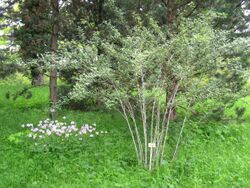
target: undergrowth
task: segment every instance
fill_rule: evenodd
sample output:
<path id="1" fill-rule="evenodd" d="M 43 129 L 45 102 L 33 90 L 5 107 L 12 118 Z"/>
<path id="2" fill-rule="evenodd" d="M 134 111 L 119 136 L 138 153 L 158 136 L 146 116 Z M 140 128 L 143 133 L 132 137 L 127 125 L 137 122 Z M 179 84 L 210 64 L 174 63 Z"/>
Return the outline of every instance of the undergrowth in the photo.
<path id="1" fill-rule="evenodd" d="M 60 119 L 64 116 L 79 123 L 84 122 L 91 124 L 96 123 L 100 129 L 109 130 L 109 133 L 103 137 L 96 137 L 83 141 L 83 143 L 72 143 L 72 147 L 66 147 L 62 150 L 41 150 L 23 142 L 14 142 L 10 139 L 11 135 L 19 134 L 24 131 L 20 125 L 27 123 L 37 123 L 39 120 L 48 118 L 48 87 L 32 88 L 32 99 L 27 99 L 20 97 L 15 100 L 8 100 L 5 96 L 7 91 L 14 92 L 22 89 L 22 85 L 7 85 L 1 84 L 0 90 L 0 187 L 81 187 L 136 187 L 150 187 L 154 188 L 161 187 L 239 187 L 250 187 L 250 163 L 249 159 L 250 155 L 250 131 L 249 124 L 245 123 L 238 124 L 234 123 L 225 124 L 217 123 L 202 124 L 189 121 L 185 129 L 178 154 L 176 159 L 172 161 L 173 147 L 176 141 L 175 136 L 169 137 L 169 144 L 167 148 L 168 156 L 164 163 L 163 167 L 152 172 L 150 172 L 137 165 L 136 157 L 134 153 L 130 136 L 128 130 L 124 121 L 120 115 L 112 112 L 88 112 L 64 110 L 60 112 Z M 170 134 L 177 135 L 180 125 L 177 123 L 171 127 Z"/>

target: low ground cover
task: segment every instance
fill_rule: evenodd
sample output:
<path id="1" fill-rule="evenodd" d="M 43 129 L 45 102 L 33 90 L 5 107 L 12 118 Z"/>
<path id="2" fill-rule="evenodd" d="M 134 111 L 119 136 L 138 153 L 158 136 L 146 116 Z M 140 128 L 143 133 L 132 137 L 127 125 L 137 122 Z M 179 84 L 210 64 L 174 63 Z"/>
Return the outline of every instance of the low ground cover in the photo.
<path id="1" fill-rule="evenodd" d="M 31 143 L 17 142 L 11 140 L 11 136 L 24 131 L 21 124 L 31 123 L 35 124 L 41 120 L 48 118 L 47 109 L 48 99 L 47 87 L 36 88 L 32 89 L 32 99 L 19 98 L 15 101 L 11 100 L 7 100 L 5 96 L 7 91 L 15 91 L 21 88 L 23 85 L 0 85 L 0 129 L 1 133 L 0 138 L 0 187 L 249 187 L 250 183 L 250 164 L 249 160 L 250 154 L 250 131 L 249 124 L 245 123 L 238 124 L 234 123 L 225 124 L 215 123 L 210 123 L 205 125 L 201 125 L 194 122 L 189 122 L 186 127 L 178 155 L 176 160 L 172 160 L 173 145 L 176 140 L 170 138 L 169 143 L 168 160 L 164 161 L 164 166 L 160 169 L 150 172 L 137 165 L 136 157 L 132 149 L 130 136 L 124 121 L 119 114 L 111 112 L 87 112 L 64 110 L 60 112 L 59 120 L 63 122 L 63 116 L 67 116 L 67 121 L 74 121 L 78 124 L 84 123 L 91 124 L 96 123 L 98 130 L 108 130 L 108 134 L 102 137 L 90 137 L 80 142 L 77 140 L 69 145 L 54 145 L 53 150 L 43 150 Z M 180 127 L 177 122 L 176 127 L 170 130 L 174 133 Z"/>

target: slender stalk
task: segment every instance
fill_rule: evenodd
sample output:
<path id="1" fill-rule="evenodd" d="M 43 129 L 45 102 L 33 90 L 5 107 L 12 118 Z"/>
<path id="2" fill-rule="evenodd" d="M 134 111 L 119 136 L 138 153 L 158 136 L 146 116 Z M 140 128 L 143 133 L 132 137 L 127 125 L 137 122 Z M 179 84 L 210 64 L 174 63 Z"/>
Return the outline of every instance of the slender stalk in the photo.
<path id="1" fill-rule="evenodd" d="M 175 149 L 172 159 L 173 161 L 176 157 L 177 153 L 179 146 L 179 145 L 183 132 L 186 122 L 187 118 L 187 113 L 184 118 L 180 132 L 178 138 Z M 188 110 L 191 104 L 191 101 L 188 106 Z"/>
<path id="2" fill-rule="evenodd" d="M 165 108 L 164 116 L 163 114 L 162 127 L 160 136 L 159 143 L 157 148 L 157 152 L 160 152 L 160 148 L 162 144 L 161 144 L 163 140 L 164 136 L 166 121 L 168 121 L 169 117 L 170 119 L 169 115 L 171 115 L 170 111 L 172 103 L 172 101 L 174 97 L 174 92 L 173 92 L 170 97 L 169 101 L 166 105 Z"/>
<path id="3" fill-rule="evenodd" d="M 126 111 L 126 107 L 122 101 L 122 100 L 120 97 L 118 100 L 120 104 L 120 105 L 122 108 L 123 112 L 118 111 L 122 114 L 122 115 L 126 121 L 131 135 L 135 149 L 136 154 L 138 161 L 138 163 L 143 163 L 143 157 L 142 148 L 139 154 L 138 147 L 140 147 L 139 145 L 137 148 L 136 140 L 132 129 L 130 124 L 128 116 Z M 118 95 L 118 92 L 119 94 L 116 84 L 112 82 L 112 84 Z M 139 133 L 137 129 L 137 127 L 135 124 L 137 133 L 139 136 Z M 140 156 L 141 153 L 141 158 Z"/>
<path id="4" fill-rule="evenodd" d="M 182 135 L 186 121 L 187 117 L 186 115 L 183 121 L 182 125 L 178 138 L 174 153 L 172 159 L 173 161 L 175 159 L 178 149 L 181 137 L 182 137 Z"/>
<path id="5" fill-rule="evenodd" d="M 137 138 L 138 145 L 140 157 L 140 160 L 143 160 L 143 151 L 142 144 L 140 136 L 138 129 L 138 127 L 136 121 L 135 114 L 133 110 L 132 106 L 128 100 L 128 109 L 130 113 L 131 118 L 134 124 L 136 136 Z"/>
<path id="6" fill-rule="evenodd" d="M 155 129 L 153 142 L 157 143 L 156 144 L 156 149 L 154 149 L 153 153 L 153 157 L 152 157 L 154 161 L 155 164 L 156 162 L 156 158 L 158 143 L 158 139 L 157 139 L 158 137 L 160 125 L 161 119 L 161 108 L 160 110 L 161 105 L 160 101 L 158 101 L 157 114 L 156 127 Z"/>
<path id="7" fill-rule="evenodd" d="M 162 145 L 163 137 L 164 139 L 165 127 L 166 121 L 170 118 L 171 112 L 170 113 L 171 108 L 170 107 L 172 103 L 173 95 L 173 93 L 170 98 L 170 102 L 165 106 L 165 111 L 163 117 L 161 129 L 160 138 L 159 136 L 158 143 L 156 153 L 156 158 L 160 157 L 159 156 L 159 155 Z"/>
<path id="8" fill-rule="evenodd" d="M 129 119 L 127 115 L 127 113 L 124 105 L 122 101 L 120 99 L 120 103 L 123 111 L 123 117 L 124 117 L 126 121 L 131 135 L 135 149 L 137 158 L 139 163 L 140 163 L 140 159 L 138 150 L 135 139 L 132 129 L 130 124 Z"/>
<path id="9" fill-rule="evenodd" d="M 169 128 L 169 124 L 172 111 L 173 113 L 173 108 L 175 100 L 175 97 L 177 93 L 179 87 L 179 83 L 177 83 L 175 88 L 174 91 L 170 107 L 170 110 L 167 123 L 166 128 L 165 134 L 164 141 L 162 148 L 162 151 L 160 159 L 160 163 L 161 165 L 164 157 L 164 151 L 166 143 L 168 132 Z"/>
<path id="10" fill-rule="evenodd" d="M 155 106 L 156 101 L 156 97 L 155 95 L 152 109 L 151 121 L 151 125 L 150 136 L 150 142 L 153 143 L 153 134 L 154 120 Z M 149 166 L 149 170 L 153 169 L 152 168 L 152 159 L 153 151 L 153 147 L 151 147 L 150 150 L 150 155 Z"/>
<path id="11" fill-rule="evenodd" d="M 141 110 L 143 125 L 144 141 L 144 151 L 145 149 L 144 158 L 144 163 L 145 167 L 147 167 L 148 159 L 148 155 L 147 144 L 148 146 L 147 137 L 147 121 L 146 106 L 146 102 L 144 94 L 145 89 L 144 76 L 142 68 L 141 69 L 141 87 L 140 94 L 141 100 L 140 100 L 142 104 L 141 105 Z"/>
<path id="12" fill-rule="evenodd" d="M 161 166 L 162 163 L 164 154 L 166 141 L 167 139 L 167 135 L 169 127 L 170 118 L 173 111 L 172 107 L 169 112 L 168 118 L 165 130 L 165 136 L 163 142 L 164 143 L 160 145 L 162 146 L 161 149 L 160 164 Z M 160 150 L 159 151 L 160 153 Z"/>

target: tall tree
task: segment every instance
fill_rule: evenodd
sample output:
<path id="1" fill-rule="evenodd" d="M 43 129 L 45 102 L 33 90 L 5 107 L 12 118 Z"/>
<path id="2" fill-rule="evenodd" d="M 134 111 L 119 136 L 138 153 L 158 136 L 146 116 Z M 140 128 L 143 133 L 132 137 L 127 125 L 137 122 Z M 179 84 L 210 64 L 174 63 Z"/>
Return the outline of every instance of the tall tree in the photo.
<path id="1" fill-rule="evenodd" d="M 57 75 L 56 62 L 53 56 L 57 51 L 58 49 L 58 43 L 59 25 L 59 1 L 57 0 L 51 0 L 52 16 L 53 19 L 52 24 L 51 44 L 52 58 L 51 62 L 50 77 L 50 99 L 52 107 L 51 114 L 51 115 L 53 119 L 55 115 L 54 110 L 55 112 L 55 107 L 57 100 Z"/>
<path id="2" fill-rule="evenodd" d="M 17 40 L 20 45 L 20 52 L 24 60 L 27 60 L 37 58 L 41 54 L 49 50 L 49 43 L 50 29 L 49 10 L 50 12 L 49 0 L 25 0 L 21 5 L 21 17 L 22 27 L 18 28 L 16 34 Z M 39 65 L 32 65 L 31 67 L 32 85 L 44 85 L 44 72 L 43 68 Z M 39 64 L 43 64 L 40 61 Z"/>

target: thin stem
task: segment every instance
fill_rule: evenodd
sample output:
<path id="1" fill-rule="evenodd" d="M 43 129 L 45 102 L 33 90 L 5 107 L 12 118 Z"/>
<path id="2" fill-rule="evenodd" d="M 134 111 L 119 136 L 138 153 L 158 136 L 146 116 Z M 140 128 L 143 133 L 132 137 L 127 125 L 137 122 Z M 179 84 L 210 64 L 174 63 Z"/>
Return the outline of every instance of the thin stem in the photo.
<path id="1" fill-rule="evenodd" d="M 160 164 L 162 164 L 163 159 L 164 155 L 164 151 L 166 143 L 168 133 L 169 127 L 170 118 L 173 111 L 174 101 L 175 103 L 175 97 L 177 93 L 179 87 L 179 83 L 177 83 L 175 88 L 174 91 L 170 107 L 170 110 L 167 123 L 166 128 L 165 134 L 164 141 L 162 148 L 162 151 L 160 160 Z"/>
<path id="2" fill-rule="evenodd" d="M 179 146 L 180 140 L 181 139 L 184 128 L 186 121 L 187 117 L 186 115 L 183 121 L 182 125 L 178 138 L 174 153 L 172 159 L 173 161 L 175 159 L 177 152 Z"/>
<path id="3" fill-rule="evenodd" d="M 172 159 L 173 161 L 176 157 L 177 153 L 179 146 L 179 145 L 182 135 L 186 122 L 187 118 L 187 112 L 184 118 L 180 132 L 178 138 L 175 149 Z M 188 109 L 190 107 L 191 103 L 191 101 L 188 106 Z"/>
<path id="4" fill-rule="evenodd" d="M 135 149 L 136 154 L 138 162 L 138 163 L 142 162 L 142 158 L 141 160 L 140 157 L 136 143 L 132 128 L 131 127 L 128 116 L 127 115 L 126 109 L 124 104 L 123 103 L 121 99 L 118 99 L 119 102 L 121 107 L 122 107 L 123 113 L 119 111 L 122 115 L 126 121 L 131 135 Z M 116 83 L 112 83 L 113 86 L 117 93 L 117 94 L 119 93 L 117 88 L 115 84 Z"/>
<path id="5" fill-rule="evenodd" d="M 146 106 L 146 102 L 144 94 L 145 89 L 144 76 L 142 68 L 141 69 L 141 87 L 140 94 L 141 100 L 140 100 L 142 104 L 141 105 L 141 111 L 143 123 L 144 140 L 144 151 L 145 149 L 144 158 L 144 164 L 146 168 L 148 161 L 147 157 L 148 153 L 147 146 L 148 142 L 147 144 L 147 121 Z"/>
<path id="6" fill-rule="evenodd" d="M 156 156 L 157 153 L 158 139 L 157 140 L 159 132 L 161 117 L 161 108 L 160 110 L 161 105 L 160 101 L 158 101 L 157 114 L 156 127 L 155 129 L 153 142 L 156 143 L 156 150 L 155 148 L 153 152 L 153 156 L 152 158 L 154 159 L 154 163 L 156 162 L 156 158 L 157 154 Z"/>
<path id="7" fill-rule="evenodd" d="M 120 99 L 121 108 L 122 106 L 123 114 L 125 116 L 123 116 L 127 122 L 128 127 L 130 131 L 131 136 L 133 141 L 136 153 L 138 161 L 140 162 L 140 159 L 138 149 L 136 144 L 134 135 L 130 124 L 129 119 L 127 115 L 125 107 L 122 101 Z"/>
<path id="8" fill-rule="evenodd" d="M 128 102 L 128 109 L 130 113 L 131 118 L 134 124 L 136 136 L 137 136 L 137 140 L 139 149 L 140 159 L 143 160 L 143 153 L 142 144 L 140 136 L 138 129 L 138 127 L 136 121 L 134 112 L 132 107 L 129 101 Z"/>
<path id="9" fill-rule="evenodd" d="M 160 127 L 162 127 L 159 140 L 158 139 L 158 143 L 156 153 L 156 158 L 160 157 L 159 156 L 159 154 L 161 150 L 163 138 L 164 138 L 165 128 L 166 120 L 168 123 L 169 118 L 170 119 L 172 111 L 171 113 L 171 109 L 172 101 L 174 97 L 174 93 L 173 92 L 170 98 L 170 102 L 166 105 L 164 114 L 162 122 L 162 126 Z"/>
<path id="10" fill-rule="evenodd" d="M 151 130 L 150 137 L 150 142 L 153 143 L 153 130 L 154 120 L 155 106 L 156 101 L 156 97 L 155 95 L 152 109 L 151 124 L 151 128 L 150 132 Z M 153 148 L 151 145 L 150 152 L 150 157 L 149 166 L 149 170 L 153 169 L 152 168 L 152 158 L 153 152 Z"/>

